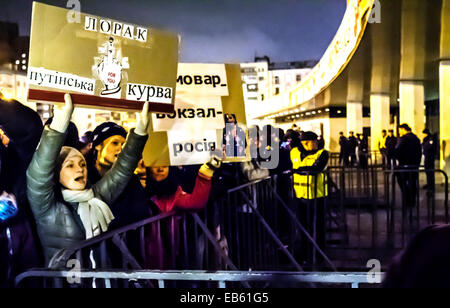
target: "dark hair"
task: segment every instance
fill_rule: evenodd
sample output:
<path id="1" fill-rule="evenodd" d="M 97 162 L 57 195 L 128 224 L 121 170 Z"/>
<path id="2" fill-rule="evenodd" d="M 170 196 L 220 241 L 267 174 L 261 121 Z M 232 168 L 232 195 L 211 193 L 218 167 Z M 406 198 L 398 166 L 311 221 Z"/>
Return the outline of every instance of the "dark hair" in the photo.
<path id="1" fill-rule="evenodd" d="M 402 124 L 398 127 L 406 130 L 406 131 L 410 132 L 411 130 L 411 129 L 408 124 L 404 123 Z"/>
<path id="2" fill-rule="evenodd" d="M 291 140 L 291 148 L 302 146 L 301 145 L 300 133 L 296 131 L 292 131 L 291 136 L 290 134 Z"/>
<path id="3" fill-rule="evenodd" d="M 231 114 L 227 113 L 228 114 L 224 114 L 224 122 L 227 123 L 231 123 L 228 120 L 229 116 L 230 117 L 233 119 L 235 124 L 237 124 L 237 119 L 235 114 Z"/>
<path id="4" fill-rule="evenodd" d="M 439 226 L 431 226 L 426 228 L 420 232 L 413 238 L 404 251 L 395 257 L 389 269 L 383 282 L 383 287 L 392 288 L 450 288 L 450 265 L 448 261 L 450 258 L 450 225 L 441 225 Z"/>

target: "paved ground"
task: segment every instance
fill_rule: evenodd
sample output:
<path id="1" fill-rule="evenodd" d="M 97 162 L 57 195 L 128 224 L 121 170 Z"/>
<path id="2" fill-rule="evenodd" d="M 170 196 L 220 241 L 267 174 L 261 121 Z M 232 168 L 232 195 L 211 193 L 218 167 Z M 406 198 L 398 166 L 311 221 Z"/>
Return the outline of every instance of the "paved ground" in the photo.
<path id="1" fill-rule="evenodd" d="M 402 205 L 401 191 L 397 183 L 394 189 L 391 181 L 388 182 L 379 174 L 376 185 L 372 185 L 374 179 L 362 183 L 361 177 L 357 182 L 355 174 L 351 187 L 346 187 L 347 195 L 352 197 L 345 199 L 343 209 L 337 211 L 337 219 L 340 223 L 340 228 L 333 228 L 328 234 L 329 239 L 327 253 L 336 265 L 343 270 L 353 270 L 364 269 L 369 259 L 378 259 L 381 263 L 382 267 L 386 268 L 394 255 L 400 251 L 408 243 L 409 239 L 421 229 L 434 223 L 446 223 L 445 196 L 444 185 L 438 184 L 434 193 L 422 188 L 426 183 L 425 174 L 420 174 L 419 206 L 403 211 Z M 437 183 L 442 179 L 437 176 Z M 342 226 L 344 225 L 345 220 L 346 231 Z M 386 190 L 386 184 L 390 189 Z"/>

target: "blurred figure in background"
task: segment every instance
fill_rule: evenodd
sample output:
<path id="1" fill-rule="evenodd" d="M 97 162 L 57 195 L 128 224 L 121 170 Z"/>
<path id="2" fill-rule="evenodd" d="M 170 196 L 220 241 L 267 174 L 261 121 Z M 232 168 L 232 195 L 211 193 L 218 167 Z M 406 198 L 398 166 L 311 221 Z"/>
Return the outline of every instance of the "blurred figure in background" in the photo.
<path id="1" fill-rule="evenodd" d="M 339 162 L 340 166 L 342 164 L 347 167 L 349 166 L 349 160 L 348 145 L 348 141 L 343 132 L 340 132 L 339 135 L 340 135 L 339 139 L 340 151 L 339 158 Z"/>
<path id="2" fill-rule="evenodd" d="M 358 155 L 359 167 L 362 169 L 367 169 L 368 167 L 368 157 L 369 153 L 368 146 L 368 142 L 366 136 L 361 134 L 357 134 L 358 146 Z"/>
<path id="3" fill-rule="evenodd" d="M 246 135 L 243 129 L 239 126 L 235 114 L 224 114 L 225 122 L 225 126 L 223 130 L 223 139 L 222 143 L 223 145 L 223 149 L 225 156 L 230 157 L 240 157 L 245 156 L 246 142 Z"/>
<path id="4" fill-rule="evenodd" d="M 403 124 L 399 126 L 399 131 L 400 137 L 395 149 L 395 157 L 397 158 L 399 166 L 396 168 L 399 170 L 409 170 L 407 171 L 398 172 L 398 180 L 402 193 L 403 207 L 413 207 L 417 205 L 418 182 L 418 170 L 420 165 L 422 154 L 422 149 L 420 140 L 416 135 L 412 133 L 411 129 L 408 124 Z"/>
<path id="5" fill-rule="evenodd" d="M 425 136 L 422 143 L 422 149 L 424 157 L 424 164 L 426 170 L 435 170 L 435 161 L 438 148 L 437 147 L 437 141 L 435 135 L 432 134 L 429 129 L 425 129 L 422 133 L 426 135 Z M 426 172 L 427 179 L 427 183 L 424 188 L 427 189 L 434 189 L 435 181 L 435 176 L 433 171 Z"/>
<path id="6" fill-rule="evenodd" d="M 358 141 L 356 137 L 354 136 L 354 132 L 352 131 L 349 132 L 348 145 L 348 151 L 350 159 L 350 165 L 353 167 L 357 165 L 357 162 L 356 149 L 358 145 Z"/>
<path id="7" fill-rule="evenodd" d="M 0 93 L 0 287 L 12 287 L 14 283 L 13 279 L 19 274 L 33 267 L 42 267 L 44 263 L 42 252 L 39 242 L 33 216 L 30 209 L 26 191 L 26 171 L 39 142 L 43 127 L 40 117 L 36 112 L 16 101 L 5 100 Z"/>
<path id="8" fill-rule="evenodd" d="M 416 235 L 407 246 L 406 249 L 394 258 L 381 285 L 385 288 L 450 288 L 450 265 L 448 261 L 450 258 L 450 225 L 441 225 L 439 226 L 429 226 Z"/>
<path id="9" fill-rule="evenodd" d="M 378 142 L 378 148 L 381 154 L 382 158 L 382 163 L 383 167 L 386 167 L 387 165 L 387 152 L 386 147 L 387 131 L 384 129 L 383 128 L 380 140 Z"/>
<path id="10" fill-rule="evenodd" d="M 391 128 L 388 132 L 388 136 L 386 138 L 386 151 L 387 163 L 387 167 L 388 169 L 395 168 L 396 166 L 395 152 L 395 148 L 397 144 L 397 139 L 394 135 L 394 132 Z"/>
<path id="11" fill-rule="evenodd" d="M 92 138 L 93 132 L 91 131 L 87 131 L 84 135 L 80 137 L 79 142 L 79 149 L 82 154 L 86 156 L 88 152 L 90 152 L 92 148 L 92 142 L 93 142 Z"/>

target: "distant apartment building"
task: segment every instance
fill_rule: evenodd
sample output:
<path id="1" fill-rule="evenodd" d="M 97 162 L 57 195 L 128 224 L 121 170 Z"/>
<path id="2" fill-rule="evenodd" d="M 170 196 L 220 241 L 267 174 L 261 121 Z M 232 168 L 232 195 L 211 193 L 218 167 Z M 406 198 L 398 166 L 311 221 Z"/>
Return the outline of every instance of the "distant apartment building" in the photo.
<path id="1" fill-rule="evenodd" d="M 253 119 L 255 115 L 260 113 L 262 107 L 267 100 L 274 96 L 289 90 L 298 85 L 311 70 L 317 62 L 315 61 L 303 61 L 287 62 L 271 63 L 269 57 L 265 56 L 260 58 L 256 57 L 254 62 L 241 64 L 241 72 L 243 83 L 243 90 L 247 116 L 247 121 L 248 125 L 261 124 L 261 120 L 257 120 Z"/>

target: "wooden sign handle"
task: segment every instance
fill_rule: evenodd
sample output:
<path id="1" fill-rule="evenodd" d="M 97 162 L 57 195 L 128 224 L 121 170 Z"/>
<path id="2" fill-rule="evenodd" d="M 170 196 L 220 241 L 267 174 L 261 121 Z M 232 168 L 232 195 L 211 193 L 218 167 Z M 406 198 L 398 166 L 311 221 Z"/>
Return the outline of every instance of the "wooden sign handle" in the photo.
<path id="1" fill-rule="evenodd" d="M 74 105 L 82 105 L 90 107 L 97 107 L 100 109 L 121 109 L 131 111 L 139 111 L 143 108 L 144 101 L 135 101 L 120 99 L 102 97 L 91 95 L 70 93 Z M 46 90 L 28 89 L 28 100 L 55 102 L 63 103 L 65 92 L 48 91 Z M 174 113 L 174 108 L 173 104 L 160 103 L 150 102 L 149 107 L 149 112 L 170 113 Z"/>

